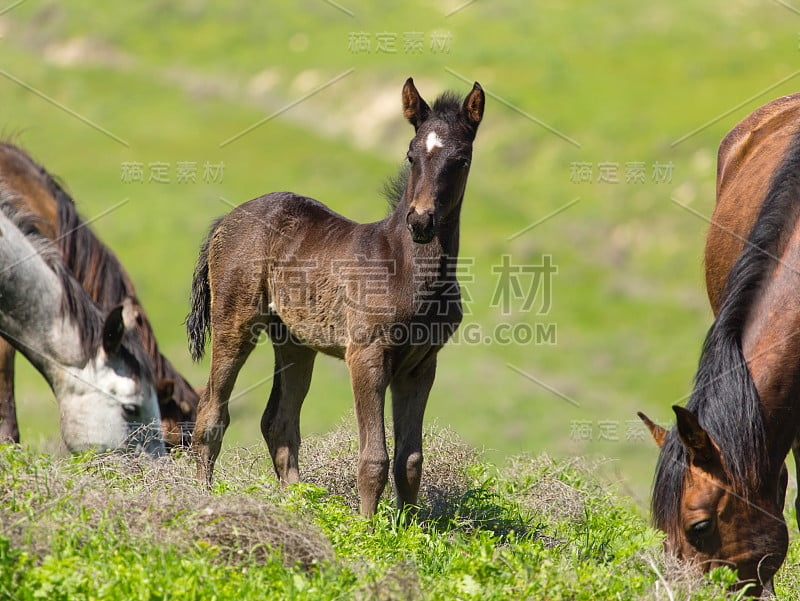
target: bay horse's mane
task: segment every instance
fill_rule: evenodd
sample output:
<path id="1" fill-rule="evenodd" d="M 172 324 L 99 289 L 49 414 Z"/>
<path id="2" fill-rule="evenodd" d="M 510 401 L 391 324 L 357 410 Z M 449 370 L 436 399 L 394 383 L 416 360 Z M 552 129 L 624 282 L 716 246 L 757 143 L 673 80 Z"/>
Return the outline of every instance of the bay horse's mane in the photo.
<path id="1" fill-rule="evenodd" d="M 73 199 L 64 188 L 44 167 L 33 160 L 23 151 L 11 144 L 7 144 L 9 148 L 14 148 L 38 174 L 56 204 L 57 216 L 57 237 L 55 241 L 63 263 L 93 300 L 103 307 L 112 307 L 129 296 L 140 309 L 141 325 L 138 329 L 141 343 L 155 371 L 156 380 L 166 378 L 174 381 L 174 398 L 181 410 L 188 415 L 193 413 L 196 402 L 187 404 L 178 399 L 197 399 L 197 393 L 185 379 L 160 352 L 150 323 L 138 300 L 132 281 L 114 253 L 96 237 L 78 212 Z"/>
<path id="2" fill-rule="evenodd" d="M 64 261 L 70 268 L 75 278 L 81 283 L 88 294 L 102 306 L 115 303 L 126 296 L 135 297 L 135 292 L 132 282 L 117 258 L 91 231 L 78 213 L 73 200 L 60 184 L 41 167 L 37 165 L 45 179 L 50 194 L 56 201 L 59 236 L 56 241 Z"/>
<path id="3" fill-rule="evenodd" d="M 762 477 L 772 469 L 765 445 L 765 424 L 759 396 L 742 351 L 742 337 L 755 297 L 774 265 L 774 257 L 781 255 L 788 239 L 787 228 L 794 225 L 800 212 L 800 131 L 789 146 L 780 167 L 773 176 L 758 216 L 742 252 L 729 273 L 719 312 L 705 339 L 692 393 L 686 407 L 697 415 L 701 425 L 717 443 L 730 478 L 733 492 L 745 498 L 763 484 Z M 666 437 L 657 463 L 652 501 L 652 513 L 656 526 L 670 534 L 678 529 L 684 477 L 690 457 L 674 426 Z"/>
<path id="4" fill-rule="evenodd" d="M 79 345 L 84 356 L 92 357 L 102 343 L 103 334 L 104 316 L 100 308 L 88 295 L 66 264 L 54 242 L 42 233 L 42 228 L 46 225 L 41 217 L 24 209 L 14 201 L 14 194 L 0 185 L 0 210 L 20 231 L 31 244 L 36 252 L 57 277 L 63 290 L 61 312 L 69 317 L 75 325 L 79 336 Z M 140 345 L 133 338 L 131 333 L 126 331 L 123 343 L 118 350 L 119 355 L 135 375 L 152 380 L 151 362 Z"/>
<path id="5" fill-rule="evenodd" d="M 445 91 L 433 102 L 432 111 L 432 117 L 444 121 L 449 124 L 456 124 L 460 123 L 458 119 L 462 101 L 460 96 L 455 91 Z M 387 179 L 383 186 L 382 195 L 386 198 L 391 212 L 402 202 L 410 172 L 410 165 L 405 162 L 396 175 Z"/>

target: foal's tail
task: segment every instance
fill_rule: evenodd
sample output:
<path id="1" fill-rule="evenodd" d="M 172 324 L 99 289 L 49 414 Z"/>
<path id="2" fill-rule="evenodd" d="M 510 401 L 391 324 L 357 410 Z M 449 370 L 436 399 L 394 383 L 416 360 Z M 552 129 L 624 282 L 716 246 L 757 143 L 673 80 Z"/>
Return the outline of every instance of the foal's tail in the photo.
<path id="1" fill-rule="evenodd" d="M 205 344 L 211 329 L 210 316 L 210 293 L 208 260 L 209 246 L 214 233 L 222 218 L 213 223 L 205 240 L 201 247 L 200 253 L 195 267 L 192 284 L 190 302 L 191 309 L 185 321 L 189 344 L 189 350 L 193 360 L 198 361 L 204 356 Z"/>

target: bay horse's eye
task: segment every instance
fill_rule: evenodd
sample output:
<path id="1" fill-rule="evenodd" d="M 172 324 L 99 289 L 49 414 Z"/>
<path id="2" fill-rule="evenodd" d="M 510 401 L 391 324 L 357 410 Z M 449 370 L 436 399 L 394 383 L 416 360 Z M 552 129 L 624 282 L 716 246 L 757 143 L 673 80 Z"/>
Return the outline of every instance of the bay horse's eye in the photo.
<path id="1" fill-rule="evenodd" d="M 414 160 L 411 154 L 409 152 L 406 156 L 407 159 L 410 164 L 413 164 Z"/>
<path id="2" fill-rule="evenodd" d="M 686 534 L 694 538 L 699 538 L 703 537 L 707 535 L 712 531 L 713 523 L 712 519 L 705 519 L 691 524 Z"/>

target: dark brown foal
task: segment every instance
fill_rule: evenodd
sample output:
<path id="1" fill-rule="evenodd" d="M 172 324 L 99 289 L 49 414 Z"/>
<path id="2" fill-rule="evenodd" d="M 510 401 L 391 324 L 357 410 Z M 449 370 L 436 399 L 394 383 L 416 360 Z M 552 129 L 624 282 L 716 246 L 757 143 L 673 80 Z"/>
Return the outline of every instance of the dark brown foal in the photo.
<path id="1" fill-rule="evenodd" d="M 399 506 L 416 505 L 422 470 L 422 423 L 426 404 L 435 374 L 437 353 L 461 322 L 462 312 L 456 272 L 460 214 L 472 153 L 472 144 L 484 110 L 484 94 L 477 82 L 464 101 L 445 93 L 429 108 L 409 78 L 402 91 L 404 115 L 416 129 L 407 154 L 409 165 L 391 187 L 398 191 L 391 214 L 379 223 L 358 224 L 337 214 L 315 200 L 286 192 L 269 194 L 243 204 L 214 224 L 200 253 L 192 287 L 192 310 L 186 321 L 193 357 L 202 357 L 206 335 L 211 334 L 211 364 L 208 384 L 199 402 L 193 447 L 198 457 L 198 477 L 209 482 L 229 419 L 228 402 L 238 373 L 263 331 L 271 338 L 275 354 L 274 384 L 260 425 L 280 481 L 285 484 L 299 481 L 300 410 L 309 387 L 316 353 L 320 352 L 344 359 L 350 370 L 359 435 L 358 483 L 362 515 L 372 515 L 385 488 L 389 467 L 384 428 L 385 390 L 391 389 L 395 439 L 394 472 Z"/>

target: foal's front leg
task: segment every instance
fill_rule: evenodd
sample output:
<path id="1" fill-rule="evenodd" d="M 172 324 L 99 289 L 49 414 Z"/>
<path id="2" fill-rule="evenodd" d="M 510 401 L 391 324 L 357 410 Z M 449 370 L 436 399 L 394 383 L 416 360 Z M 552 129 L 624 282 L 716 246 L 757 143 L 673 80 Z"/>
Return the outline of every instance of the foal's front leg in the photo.
<path id="1" fill-rule="evenodd" d="M 389 366 L 385 350 L 381 345 L 374 344 L 367 346 L 351 347 L 347 349 L 345 359 L 350 370 L 359 436 L 359 457 L 357 481 L 360 499 L 360 513 L 366 517 L 372 516 L 376 512 L 379 499 L 383 492 L 388 478 L 389 457 L 386 448 L 384 421 L 385 394 L 388 383 Z"/>
<path id="2" fill-rule="evenodd" d="M 421 481 L 423 460 L 422 441 L 423 419 L 428 397 L 434 380 L 436 367 L 436 355 L 434 351 L 410 372 L 396 374 L 391 383 L 392 403 L 394 426 L 395 448 L 393 468 L 397 494 L 398 509 L 402 510 L 407 506 L 416 506 Z"/>

